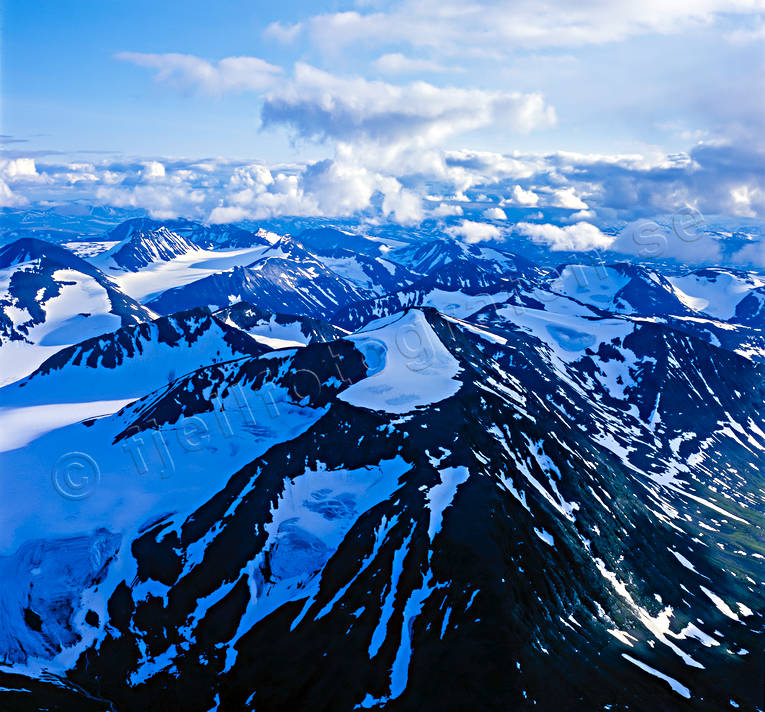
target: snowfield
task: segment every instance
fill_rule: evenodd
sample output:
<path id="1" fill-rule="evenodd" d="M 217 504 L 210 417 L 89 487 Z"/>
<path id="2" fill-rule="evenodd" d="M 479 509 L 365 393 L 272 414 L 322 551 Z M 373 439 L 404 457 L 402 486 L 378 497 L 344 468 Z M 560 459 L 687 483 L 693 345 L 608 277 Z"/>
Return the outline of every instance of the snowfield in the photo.
<path id="1" fill-rule="evenodd" d="M 703 312 L 714 318 L 724 320 L 735 317 L 737 305 L 754 289 L 765 286 L 765 279 L 752 275 L 743 276 L 720 270 L 703 272 L 699 274 L 692 273 L 682 277 L 668 277 L 682 302 L 696 311 Z"/>
<path id="2" fill-rule="evenodd" d="M 259 258 L 268 246 L 259 246 L 251 248 L 219 250 L 198 250 L 181 255 L 170 260 L 155 262 L 135 272 L 114 271 L 108 269 L 108 258 L 104 257 L 105 272 L 117 283 L 121 290 L 141 302 L 147 302 L 169 289 L 189 284 L 198 280 L 236 267 L 249 265 Z M 95 265 L 100 266 L 98 260 L 94 260 Z"/>
<path id="3" fill-rule="evenodd" d="M 40 304 L 44 314 L 44 321 L 31 327 L 24 341 L 6 341 L 0 344 L 0 387 L 13 382 L 31 373 L 48 357 L 63 347 L 102 333 L 115 330 L 121 326 L 121 318 L 111 313 L 112 305 L 105 289 L 90 276 L 71 270 L 57 270 L 52 277 L 63 283 L 60 294 Z M 29 319 L 29 313 L 6 309 L 6 313 L 17 327 Z M 7 284 L 11 273 L 16 271 L 18 266 L 4 271 L 6 275 L 0 274 L 0 285 Z M 0 300 L 9 296 L 0 293 Z"/>
<path id="4" fill-rule="evenodd" d="M 455 394 L 461 385 L 456 377 L 459 371 L 459 364 L 444 347 L 420 311 L 414 309 L 400 315 L 372 322 L 360 333 L 347 337 L 363 354 L 369 369 L 367 378 L 350 386 L 338 397 L 354 406 L 393 413 L 406 413 L 420 406 L 436 403 Z"/>
<path id="5" fill-rule="evenodd" d="M 331 228 L 304 231 L 303 240 L 235 227 L 137 218 L 113 229 L 120 243 L 82 247 L 90 262 L 31 238 L 0 250 L 0 388 L 0 704 L 54 708 L 46 694 L 64 695 L 61 709 L 314 710 L 559 710 L 563 698 L 579 709 L 690 710 L 759 709 L 761 640 L 765 429 L 765 366 L 752 356 L 764 352 L 761 276 L 731 269 L 660 269 L 641 264 L 537 266 L 502 250 L 437 239 L 396 244 L 381 257 L 374 241 Z M 360 246 L 358 257 L 342 246 L 345 238 Z"/>
<path id="6" fill-rule="evenodd" d="M 83 420 L 115 413 L 134 399 L 124 399 L 105 401 L 70 402 L 45 405 L 28 406 L 15 408 L 0 407 L 0 452 L 4 452 L 25 446 L 49 432 Z"/>

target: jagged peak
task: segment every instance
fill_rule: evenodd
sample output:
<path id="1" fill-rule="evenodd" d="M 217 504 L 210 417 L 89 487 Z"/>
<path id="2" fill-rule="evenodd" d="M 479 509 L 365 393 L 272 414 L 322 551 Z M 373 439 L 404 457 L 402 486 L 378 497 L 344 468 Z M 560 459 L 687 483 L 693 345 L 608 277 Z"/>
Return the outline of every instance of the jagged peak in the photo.
<path id="1" fill-rule="evenodd" d="M 110 260 L 120 268 L 130 271 L 135 271 L 155 262 L 168 261 L 185 254 L 202 249 L 190 239 L 170 230 L 167 226 L 161 225 L 151 230 L 138 229 L 131 231 L 124 239 L 105 254 L 102 260 Z"/>

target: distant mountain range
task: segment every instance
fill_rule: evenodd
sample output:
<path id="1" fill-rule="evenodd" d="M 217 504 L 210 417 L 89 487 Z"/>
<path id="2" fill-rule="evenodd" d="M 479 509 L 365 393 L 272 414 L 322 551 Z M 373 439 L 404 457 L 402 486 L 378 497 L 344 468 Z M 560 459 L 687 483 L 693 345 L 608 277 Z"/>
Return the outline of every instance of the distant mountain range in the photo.
<path id="1" fill-rule="evenodd" d="M 434 710 L 762 710 L 763 566 L 765 555 L 765 278 L 757 272 L 725 268 L 667 269 L 636 263 L 539 265 L 511 252 L 438 238 L 396 241 L 325 227 L 287 234 L 135 217 L 98 236 L 98 253 L 81 257 L 61 244 L 24 236 L 0 249 L 0 475 L 3 486 L 0 565 L 0 710 Z"/>

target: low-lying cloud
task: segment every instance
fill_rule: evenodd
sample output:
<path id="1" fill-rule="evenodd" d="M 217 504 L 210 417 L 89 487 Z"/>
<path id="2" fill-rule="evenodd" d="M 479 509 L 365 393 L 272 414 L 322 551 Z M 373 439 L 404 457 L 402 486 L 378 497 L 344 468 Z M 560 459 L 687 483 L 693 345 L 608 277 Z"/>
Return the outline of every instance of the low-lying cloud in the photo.
<path id="1" fill-rule="evenodd" d="M 641 259 L 669 259 L 691 263 L 764 264 L 761 221 L 765 214 L 762 197 L 765 179 L 756 169 L 759 158 L 733 145 L 699 146 L 686 156 L 648 158 L 570 154 L 499 154 L 466 151 L 423 151 L 431 160 L 411 167 L 394 162 L 384 167 L 365 161 L 364 153 L 347 146 L 330 159 L 292 165 L 270 166 L 262 163 L 216 159 L 194 160 L 166 159 L 80 161 L 53 163 L 30 157 L 0 158 L 0 205 L 10 208 L 78 200 L 93 204 L 142 209 L 159 218 L 182 216 L 213 222 L 232 222 L 292 216 L 333 218 L 352 217 L 364 221 L 417 225 L 425 220 L 462 242 L 503 242 L 507 236 L 521 236 L 553 252 L 608 250 Z M 716 235 L 738 233 L 725 249 Z M 687 221 L 699 214 L 703 224 L 695 233 Z"/>
<path id="2" fill-rule="evenodd" d="M 581 222 L 561 227 L 550 223 L 541 224 L 521 222 L 516 225 L 517 230 L 520 234 L 530 237 L 535 243 L 547 245 L 553 251 L 588 251 L 596 249 L 604 249 L 610 246 L 614 238 L 605 234 L 596 226 L 586 222 Z"/>
<path id="3" fill-rule="evenodd" d="M 497 227 L 491 224 L 463 219 L 459 224 L 452 226 L 446 228 L 445 233 L 455 238 L 460 239 L 469 244 L 479 243 L 477 242 L 499 240 L 502 236 L 502 231 Z"/>

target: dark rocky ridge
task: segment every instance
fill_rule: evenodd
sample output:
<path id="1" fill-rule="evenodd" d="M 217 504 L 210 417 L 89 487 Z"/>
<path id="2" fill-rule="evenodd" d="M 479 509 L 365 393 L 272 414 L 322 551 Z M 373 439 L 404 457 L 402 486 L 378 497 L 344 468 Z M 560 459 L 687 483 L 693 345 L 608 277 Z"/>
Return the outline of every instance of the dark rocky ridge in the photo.
<path id="1" fill-rule="evenodd" d="M 286 378 L 309 366 L 325 385 L 310 401 L 330 405 L 325 415 L 302 436 L 276 446 L 233 475 L 225 489 L 183 522 L 157 524 L 132 545 L 141 581 L 156 580 L 167 594 L 135 600 L 126 581 L 113 592 L 105 640 L 81 658 L 71 679 L 124 709 L 260 709 L 352 709 L 358 705 L 387 709 L 600 709 L 609 704 L 621 709 L 720 710 L 733 695 L 742 707 L 755 705 L 762 687 L 758 660 L 735 651 L 760 649 L 763 620 L 755 590 L 746 582 L 760 567 L 732 554 L 732 547 L 761 550 L 760 461 L 749 449 L 713 426 L 721 411 L 699 386 L 714 372 L 718 397 L 739 393 L 726 401 L 735 420 L 762 422 L 763 373 L 755 364 L 660 326 L 637 327 L 629 344 L 616 345 L 614 354 L 590 353 L 569 374 L 588 384 L 588 370 L 629 350 L 658 359 L 651 369 L 636 372 L 640 385 L 623 403 L 601 388 L 589 396 L 561 378 L 534 340 L 509 325 L 502 332 L 509 342 L 500 348 L 429 311 L 430 326 L 463 367 L 456 395 L 403 418 L 353 407 L 336 398 L 334 349 L 340 349 L 346 384 L 363 377 L 358 354 L 347 342 L 303 348 L 286 372 L 276 363 L 262 376 L 262 363 L 241 364 L 237 376 L 222 383 L 215 367 L 195 373 L 192 389 L 180 383 L 138 416 L 137 427 L 152 427 L 211 407 L 199 392 Z M 323 554 L 307 533 L 285 527 L 276 540 L 264 529 L 288 483 L 307 476 L 307 470 L 365 472 L 398 457 L 405 462 L 392 495 L 366 511 L 352 513 L 338 548 Z M 683 476 L 683 489 L 716 504 L 722 515 L 648 477 L 670 459 L 669 436 L 686 431 L 689 418 L 701 432 L 717 431 L 717 446 L 706 463 Z M 302 587 L 231 640 L 250 606 L 284 580 L 284 550 L 315 549 L 306 569 L 296 571 Z M 659 620 L 664 606 L 673 606 L 672 634 L 700 618 L 719 644 L 708 648 L 692 637 L 665 638 L 705 668 L 693 667 L 645 630 L 640 615 Z M 641 444 L 629 463 L 596 443 L 600 433 L 648 432 L 654 388 L 663 392 L 659 413 L 665 428 L 652 440 L 631 433 L 629 442 Z M 470 472 L 444 513 L 442 528 L 430 539 L 428 495 L 451 466 Z M 755 611 L 743 623 L 724 616 L 698 588 L 714 576 L 714 591 Z M 692 692 L 690 700 L 624 658 L 625 653 L 678 680 Z M 172 647 L 172 666 L 141 677 L 142 658 L 160 658 Z M 354 505 L 331 491 L 332 503 L 320 509 L 328 519 Z M 190 617 L 201 599 L 214 594 L 217 601 L 200 619 Z M 631 603 L 608 581 L 611 574 L 625 584 Z M 382 620 L 386 631 L 373 653 L 368 650 Z M 699 573 L 684 567 L 670 550 L 682 551 Z M 633 637 L 629 647 L 607 631 L 621 630 Z M 411 644 L 403 688 L 399 661 Z M 577 503 L 570 516 L 561 516 L 561 501 Z M 698 519 L 716 522 L 712 532 L 697 528 Z M 738 574 L 722 581 L 717 572 L 721 566 Z M 707 468 L 723 483 L 710 490 Z M 202 559 L 189 560 L 189 551 L 201 545 Z M 127 686 L 126 671 L 145 681 Z M 733 507 L 749 528 L 735 524 Z M 679 516 L 661 514 L 670 506 Z M 528 472 L 542 489 L 531 487 Z"/>

